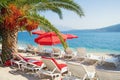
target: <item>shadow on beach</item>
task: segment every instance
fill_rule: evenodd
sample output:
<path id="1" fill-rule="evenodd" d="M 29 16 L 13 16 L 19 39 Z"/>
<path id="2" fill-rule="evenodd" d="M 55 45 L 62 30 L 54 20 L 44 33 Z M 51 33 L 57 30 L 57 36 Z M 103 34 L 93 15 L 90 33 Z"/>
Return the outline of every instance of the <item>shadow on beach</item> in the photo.
<path id="1" fill-rule="evenodd" d="M 21 78 L 20 80 L 23 80 L 22 78 L 25 78 L 24 80 L 41 80 L 35 75 L 35 73 L 31 73 L 31 72 L 24 72 L 20 70 L 17 70 L 17 69 L 13 69 L 9 71 L 9 73 L 15 76 L 19 75 L 22 76 L 22 78 L 20 77 Z"/>

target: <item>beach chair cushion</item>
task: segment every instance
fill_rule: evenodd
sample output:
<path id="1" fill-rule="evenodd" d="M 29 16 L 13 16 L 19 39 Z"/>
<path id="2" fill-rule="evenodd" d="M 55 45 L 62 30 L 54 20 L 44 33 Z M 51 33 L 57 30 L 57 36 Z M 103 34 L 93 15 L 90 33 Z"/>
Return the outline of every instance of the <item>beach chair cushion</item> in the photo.
<path id="1" fill-rule="evenodd" d="M 51 60 L 57 65 L 58 69 L 62 71 L 62 70 L 66 69 L 67 65 L 66 64 L 62 64 L 61 62 L 61 64 L 57 63 L 57 62 L 54 58 L 42 57 L 42 58 Z"/>
<path id="2" fill-rule="evenodd" d="M 59 69 L 62 70 L 62 68 L 66 67 L 68 65 L 64 64 L 58 64 Z"/>
<path id="3" fill-rule="evenodd" d="M 42 66 L 43 62 L 42 61 L 31 58 L 26 58 L 24 59 L 27 63 L 28 62 L 32 63 L 38 66 Z"/>
<path id="4" fill-rule="evenodd" d="M 53 58 L 51 58 L 56 65 L 57 65 L 60 70 L 61 70 L 68 65 L 65 64 L 63 64 L 61 63 L 62 64 L 57 63 L 57 61 Z"/>
<path id="5" fill-rule="evenodd" d="M 41 61 L 37 61 L 39 62 L 34 62 L 32 63 L 38 66 L 42 66 L 43 62 Z"/>
<path id="6" fill-rule="evenodd" d="M 11 61 L 10 60 L 6 60 L 4 64 L 4 66 L 11 66 Z"/>
<path id="7" fill-rule="evenodd" d="M 21 58 L 27 62 L 33 63 L 34 64 L 38 66 L 42 66 L 44 63 L 42 61 L 31 58 L 28 58 L 23 56 L 19 54 L 18 54 Z"/>
<path id="8" fill-rule="evenodd" d="M 24 60 L 27 62 L 33 58 L 28 58 L 23 56 L 19 54 L 17 55 L 19 56 Z"/>

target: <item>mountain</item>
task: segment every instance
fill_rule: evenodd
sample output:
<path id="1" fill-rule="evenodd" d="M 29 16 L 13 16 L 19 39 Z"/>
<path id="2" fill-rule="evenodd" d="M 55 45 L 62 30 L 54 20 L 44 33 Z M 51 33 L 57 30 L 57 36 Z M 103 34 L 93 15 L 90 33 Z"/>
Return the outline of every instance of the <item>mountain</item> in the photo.
<path id="1" fill-rule="evenodd" d="M 78 30 L 70 30 L 66 32 L 79 32 L 77 31 L 84 32 L 120 32 L 120 24 L 115 24 L 117 25 L 113 25 L 102 28 L 96 29 L 90 29 Z"/>
<path id="2" fill-rule="evenodd" d="M 114 25 L 102 28 L 98 29 L 96 29 L 97 31 L 108 32 L 120 32 L 120 24 L 116 24 L 118 25 Z"/>

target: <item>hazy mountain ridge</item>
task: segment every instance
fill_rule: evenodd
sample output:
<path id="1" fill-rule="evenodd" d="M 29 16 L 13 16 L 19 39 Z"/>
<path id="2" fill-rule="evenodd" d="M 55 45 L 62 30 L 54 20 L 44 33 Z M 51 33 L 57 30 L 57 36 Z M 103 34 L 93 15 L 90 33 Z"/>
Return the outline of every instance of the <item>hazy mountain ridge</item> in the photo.
<path id="1" fill-rule="evenodd" d="M 111 32 L 120 32 L 120 24 L 115 25 L 109 26 L 104 28 L 96 29 L 98 31 Z"/>
<path id="2" fill-rule="evenodd" d="M 69 31 L 67 31 L 67 32 L 77 32 L 80 31 L 80 32 L 120 32 L 120 24 L 109 26 L 103 28 L 99 28 L 99 29 L 69 30 Z M 65 32 L 66 32 L 66 31 Z"/>

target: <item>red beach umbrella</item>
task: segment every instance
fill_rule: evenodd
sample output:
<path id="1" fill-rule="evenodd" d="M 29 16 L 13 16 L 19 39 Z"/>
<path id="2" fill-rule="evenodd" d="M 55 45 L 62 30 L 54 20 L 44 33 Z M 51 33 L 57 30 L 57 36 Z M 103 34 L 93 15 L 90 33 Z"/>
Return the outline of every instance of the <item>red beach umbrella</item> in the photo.
<path id="1" fill-rule="evenodd" d="M 59 38 L 56 34 L 57 33 L 51 32 L 45 32 L 47 33 L 43 34 L 34 40 L 35 42 L 41 45 L 49 45 L 52 46 L 50 45 L 60 44 L 61 42 Z M 62 34 L 61 35 L 63 38 L 65 42 L 67 38 L 66 35 Z"/>
<path id="2" fill-rule="evenodd" d="M 31 33 L 34 34 L 40 35 L 46 33 L 46 32 L 42 30 L 38 30 Z"/>
<path id="3" fill-rule="evenodd" d="M 66 34 L 68 40 L 69 39 L 78 38 L 78 36 L 71 34 Z"/>

